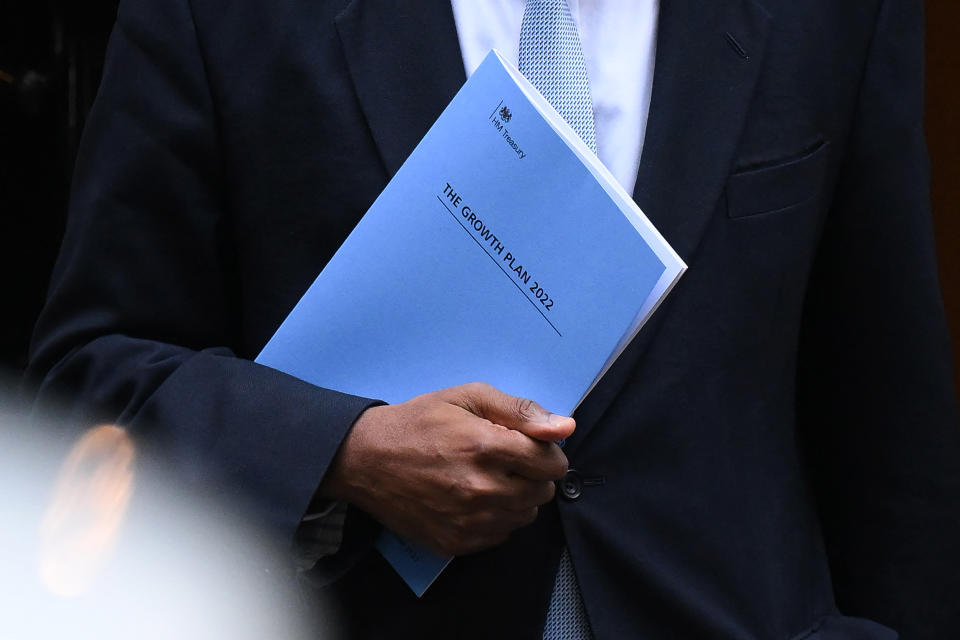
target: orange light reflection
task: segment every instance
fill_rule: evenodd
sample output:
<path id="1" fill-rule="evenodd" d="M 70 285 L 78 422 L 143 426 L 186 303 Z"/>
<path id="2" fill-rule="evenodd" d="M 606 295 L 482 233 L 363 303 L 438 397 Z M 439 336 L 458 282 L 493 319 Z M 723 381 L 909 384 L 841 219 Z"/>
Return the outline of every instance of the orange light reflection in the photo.
<path id="1" fill-rule="evenodd" d="M 87 591 L 101 572 L 114 547 L 133 492 L 135 447 L 127 432 L 117 426 L 105 425 L 90 430 L 74 445 L 64 462 L 57 479 L 52 498 L 41 523 L 38 570 L 41 581 L 52 593 L 64 597 L 76 597 Z"/>

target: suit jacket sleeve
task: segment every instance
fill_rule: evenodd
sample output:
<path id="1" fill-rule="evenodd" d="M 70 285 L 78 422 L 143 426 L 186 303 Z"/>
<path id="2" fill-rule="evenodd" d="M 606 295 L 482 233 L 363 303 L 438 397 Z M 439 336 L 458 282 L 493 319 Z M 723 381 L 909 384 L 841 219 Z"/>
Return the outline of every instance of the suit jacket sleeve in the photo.
<path id="1" fill-rule="evenodd" d="M 887 0 L 881 9 L 863 78 L 855 121 L 807 298 L 799 384 L 798 410 L 811 476 L 819 504 L 838 606 L 846 613 L 873 618 L 898 630 L 904 640 L 946 637 L 960 627 L 960 572 L 960 440 L 946 326 L 940 298 L 929 208 L 928 162 L 923 133 L 923 11 L 919 0 Z"/>
<path id="2" fill-rule="evenodd" d="M 321 389 L 234 355 L 237 328 L 243 321 L 240 286 L 232 266 L 231 223 L 218 142 L 217 116 L 187 0 L 121 3 L 101 88 L 85 132 L 73 184 L 70 220 L 45 307 L 36 329 L 29 373 L 43 403 L 52 401 L 57 389 L 66 391 L 70 422 L 86 426 L 107 421 L 127 426 L 135 436 L 167 448 L 180 476 L 214 483 L 255 502 L 263 516 L 263 524 L 292 537 L 323 474 L 352 423 L 372 401 Z"/>

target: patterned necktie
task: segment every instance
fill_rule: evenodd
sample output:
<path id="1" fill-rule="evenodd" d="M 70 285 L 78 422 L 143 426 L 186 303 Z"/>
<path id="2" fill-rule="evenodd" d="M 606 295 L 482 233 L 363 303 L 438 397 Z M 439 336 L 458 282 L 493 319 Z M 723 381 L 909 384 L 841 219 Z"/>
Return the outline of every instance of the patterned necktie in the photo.
<path id="1" fill-rule="evenodd" d="M 519 54 L 519 69 L 581 137 L 590 149 L 597 153 L 593 108 L 585 62 L 577 29 L 566 0 L 527 0 L 521 27 Z M 564 548 L 556 577 L 543 634 L 543 640 L 590 640 L 592 635 L 568 549 Z"/>
<path id="2" fill-rule="evenodd" d="M 581 137 L 590 149 L 597 153 L 593 108 L 585 62 L 577 29 L 566 0 L 527 0 L 521 27 L 519 54 L 519 70 L 540 92 Z"/>

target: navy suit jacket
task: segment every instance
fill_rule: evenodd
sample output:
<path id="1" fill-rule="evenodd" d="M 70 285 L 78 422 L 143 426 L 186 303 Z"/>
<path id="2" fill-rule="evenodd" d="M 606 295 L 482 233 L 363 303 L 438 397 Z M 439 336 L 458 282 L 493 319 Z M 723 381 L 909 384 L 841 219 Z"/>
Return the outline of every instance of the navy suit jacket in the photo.
<path id="1" fill-rule="evenodd" d="M 934 260 L 922 124 L 922 7 L 919 0 L 662 0 L 652 104 L 634 198 L 690 266 L 678 287 L 577 413 L 578 429 L 565 448 L 572 467 L 598 480 L 575 500 L 557 500 L 503 546 L 456 560 L 419 602 L 368 546 L 362 514 L 347 532 L 345 573 L 328 587 L 353 637 L 539 637 L 562 545 L 569 545 L 596 638 L 881 640 L 896 636 L 879 622 L 910 639 L 950 638 L 960 627 L 960 442 L 947 340 Z M 370 400 L 320 389 L 250 362 L 465 79 L 448 2 L 383 0 L 128 0 L 122 2 L 103 81 L 78 157 L 68 232 L 34 341 L 31 370 L 43 399 L 66 387 L 73 418 L 83 424 L 118 421 L 142 439 L 164 445 L 183 477 L 215 482 L 258 504 L 258 518 L 289 540 L 343 437 Z"/>

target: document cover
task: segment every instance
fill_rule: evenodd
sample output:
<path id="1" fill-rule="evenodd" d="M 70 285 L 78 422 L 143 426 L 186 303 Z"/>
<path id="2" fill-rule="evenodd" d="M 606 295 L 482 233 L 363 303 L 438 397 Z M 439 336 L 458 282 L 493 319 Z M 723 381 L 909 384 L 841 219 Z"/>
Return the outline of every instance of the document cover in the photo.
<path id="1" fill-rule="evenodd" d="M 638 331 L 686 267 L 598 159 L 520 73 L 494 50 L 463 86 L 255 360 L 327 389 L 398 403 L 427 392 L 475 381 L 484 381 L 509 394 L 531 398 L 552 412 L 569 416 Z M 386 533 L 378 547 L 419 596 L 448 562 Z"/>

